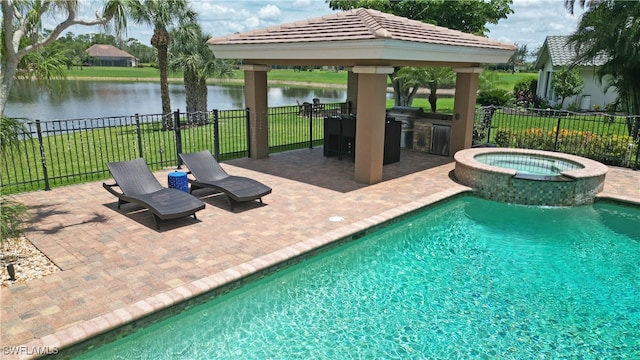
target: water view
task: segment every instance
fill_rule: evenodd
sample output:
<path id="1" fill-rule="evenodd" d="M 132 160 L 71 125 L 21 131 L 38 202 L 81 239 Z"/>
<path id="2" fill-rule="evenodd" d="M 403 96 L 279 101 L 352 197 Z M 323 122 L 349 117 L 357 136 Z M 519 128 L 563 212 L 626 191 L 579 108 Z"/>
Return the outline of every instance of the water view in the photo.
<path id="1" fill-rule="evenodd" d="M 17 81 L 11 91 L 5 112 L 8 117 L 26 118 L 30 120 L 51 120 L 122 116 L 138 114 L 160 114 L 162 110 L 159 84 L 152 82 L 108 82 L 86 81 L 68 81 L 69 86 L 47 91 L 25 81 Z M 305 101 L 312 102 L 312 98 L 319 98 L 321 102 L 345 102 L 347 89 L 289 87 L 285 86 L 271 86 L 268 92 L 268 103 L 269 107 L 296 105 L 296 100 L 301 103 Z M 245 108 L 243 85 L 209 85 L 208 90 L 208 109 L 231 110 Z M 186 110 L 186 96 L 183 84 L 169 84 L 172 110 Z"/>

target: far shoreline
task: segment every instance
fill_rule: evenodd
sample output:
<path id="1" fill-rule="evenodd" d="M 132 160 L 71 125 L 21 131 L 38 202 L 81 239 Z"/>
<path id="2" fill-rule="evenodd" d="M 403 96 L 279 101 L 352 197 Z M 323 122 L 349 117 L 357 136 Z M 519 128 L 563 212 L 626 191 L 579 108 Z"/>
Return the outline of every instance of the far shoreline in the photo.
<path id="1" fill-rule="evenodd" d="M 347 89 L 347 85 L 343 84 L 338 84 L 315 82 L 305 82 L 277 80 L 268 80 L 268 84 L 273 85 L 285 85 L 297 87 L 320 88 Z M 111 81 L 134 82 L 159 82 L 159 79 L 143 77 L 84 77 L 68 76 L 66 80 L 85 81 Z M 223 79 L 215 78 L 213 79 L 207 79 L 207 84 L 214 85 L 223 84 L 240 86 L 244 84 L 244 79 Z M 449 95 L 453 96 L 455 93 L 455 89 L 438 89 L 438 94 L 445 95 Z M 183 83 L 183 78 L 168 78 L 168 83 Z M 426 88 L 420 88 L 417 93 L 430 95 L 430 90 Z M 387 92 L 393 92 L 393 88 L 388 86 Z"/>

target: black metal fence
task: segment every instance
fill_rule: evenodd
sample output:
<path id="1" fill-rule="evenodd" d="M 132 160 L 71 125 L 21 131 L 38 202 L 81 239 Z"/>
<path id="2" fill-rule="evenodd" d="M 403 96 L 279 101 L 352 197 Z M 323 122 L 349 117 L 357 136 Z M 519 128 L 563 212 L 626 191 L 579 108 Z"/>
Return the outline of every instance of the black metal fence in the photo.
<path id="1" fill-rule="evenodd" d="M 26 122 L 27 132 L 17 147 L 4 152 L 0 172 L 0 193 L 6 194 L 110 178 L 105 163 L 143 157 L 153 170 L 171 166 L 180 167 L 178 153 L 200 151 L 209 148 L 219 161 L 251 156 L 249 137 L 249 109 L 238 110 L 214 110 L 204 113 L 187 113 L 175 112 L 170 127 L 163 120 L 163 115 L 137 115 L 120 117 Z M 485 144 L 566 152 L 591 158 L 612 165 L 640 168 L 640 116 L 617 116 L 606 114 L 573 113 L 565 111 L 486 107 L 477 110 L 474 131 L 474 145 Z M 352 113 L 348 103 L 275 107 L 269 109 L 269 152 L 277 152 L 323 145 L 324 135 L 324 116 Z"/>
<path id="2" fill-rule="evenodd" d="M 640 116 L 624 116 L 602 113 L 591 113 L 571 112 L 563 110 L 540 109 L 507 108 L 489 106 L 481 108 L 476 112 L 473 137 L 474 146 L 489 144 L 501 147 L 510 147 L 536 149 L 569 153 L 593 159 L 609 165 L 628 167 L 636 169 L 640 168 Z"/>
<path id="3" fill-rule="evenodd" d="M 43 189 L 47 190 L 51 187 L 108 178 L 107 162 L 121 161 L 142 157 L 153 170 L 171 166 L 180 167 L 178 153 L 200 151 L 208 148 L 220 161 L 250 156 L 249 137 L 249 109 L 237 110 L 214 110 L 204 113 L 173 112 L 171 126 L 167 126 L 161 114 L 82 119 L 25 122 L 27 132 L 17 146 L 4 153 L 0 170 L 0 186 L 2 194 Z M 320 104 L 310 109 L 297 106 L 269 108 L 269 146 L 271 152 L 317 146 L 323 142 L 323 119 L 325 115 L 349 112 L 348 103 Z"/>

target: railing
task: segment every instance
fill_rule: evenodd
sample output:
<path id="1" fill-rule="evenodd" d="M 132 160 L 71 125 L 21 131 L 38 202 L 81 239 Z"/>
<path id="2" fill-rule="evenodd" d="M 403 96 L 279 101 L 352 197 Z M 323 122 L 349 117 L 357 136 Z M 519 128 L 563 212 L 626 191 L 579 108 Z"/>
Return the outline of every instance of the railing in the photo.
<path id="1" fill-rule="evenodd" d="M 474 126 L 473 141 L 475 145 L 492 144 L 501 147 L 510 147 L 536 149 L 569 153 L 593 159 L 609 165 L 629 167 L 636 169 L 640 168 L 640 116 L 620 116 L 602 113 L 585 113 L 546 109 L 503 108 L 489 106 L 477 110 Z"/>
<path id="2" fill-rule="evenodd" d="M 27 133 L 16 147 L 4 152 L 0 172 L 0 193 L 5 194 L 42 189 L 47 190 L 51 187 L 110 178 L 105 163 L 143 157 L 153 170 L 171 166 L 180 167 L 178 153 L 210 149 L 219 161 L 251 156 L 249 137 L 249 109 L 238 110 L 214 110 L 204 113 L 173 113 L 172 127 L 168 130 L 162 115 L 141 115 L 101 118 L 26 122 Z M 474 145 L 493 144 L 498 146 L 528 148 L 572 153 L 594 159 L 610 165 L 640 168 L 640 116 L 616 116 L 607 114 L 573 113 L 565 111 L 486 107 L 477 109 L 474 130 Z M 328 104 L 269 108 L 269 152 L 277 152 L 323 145 L 324 135 L 323 121 L 325 116 L 352 113 L 348 103 Z"/>
<path id="3" fill-rule="evenodd" d="M 239 110 L 214 110 L 204 113 L 189 113 L 173 112 L 173 127 L 168 128 L 161 114 L 100 118 L 25 122 L 27 132 L 17 146 L 4 153 L 0 170 L 0 193 L 5 194 L 42 189 L 49 190 L 51 187 L 109 178 L 106 163 L 143 157 L 149 166 L 155 170 L 170 166 L 180 167 L 178 153 L 200 151 L 209 148 L 219 161 L 250 156 L 249 139 L 249 109 Z M 349 111 L 346 103 L 322 105 L 309 111 L 298 106 L 288 106 L 269 109 L 269 144 L 271 152 L 317 146 L 323 142 L 323 115 Z"/>

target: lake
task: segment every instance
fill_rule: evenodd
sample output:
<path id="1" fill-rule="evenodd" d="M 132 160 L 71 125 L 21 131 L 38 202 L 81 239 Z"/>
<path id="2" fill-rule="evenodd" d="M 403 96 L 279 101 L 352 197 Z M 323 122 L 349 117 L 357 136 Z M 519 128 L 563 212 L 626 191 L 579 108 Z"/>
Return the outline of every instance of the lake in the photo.
<path id="1" fill-rule="evenodd" d="M 5 110 L 5 116 L 35 120 L 49 120 L 91 118 L 143 114 L 160 114 L 162 110 L 159 82 L 107 82 L 70 80 L 67 87 L 51 90 L 44 90 L 27 81 L 16 81 L 11 91 Z M 346 89 L 289 87 L 285 86 L 269 86 L 268 91 L 268 107 L 296 105 L 296 100 L 301 103 L 305 101 L 312 102 L 312 98 L 318 98 L 324 103 L 346 102 Z M 208 85 L 208 108 L 221 110 L 240 109 L 245 108 L 243 85 Z M 169 84 L 172 110 L 186 111 L 186 96 L 183 84 Z"/>

